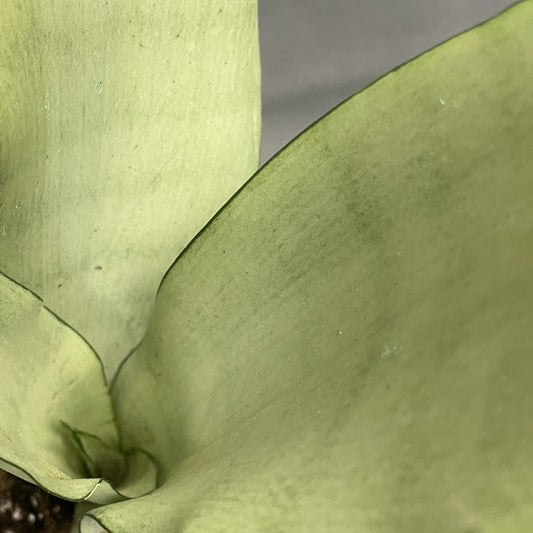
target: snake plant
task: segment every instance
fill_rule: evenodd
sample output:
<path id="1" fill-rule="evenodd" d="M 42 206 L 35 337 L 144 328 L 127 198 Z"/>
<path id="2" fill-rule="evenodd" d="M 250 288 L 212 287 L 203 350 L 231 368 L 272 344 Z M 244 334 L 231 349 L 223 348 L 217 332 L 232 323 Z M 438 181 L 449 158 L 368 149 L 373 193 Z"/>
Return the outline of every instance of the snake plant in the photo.
<path id="1" fill-rule="evenodd" d="M 2 467 L 68 500 L 93 503 L 79 525 L 82 531 L 137 532 L 339 532 L 527 533 L 533 523 L 533 247 L 533 0 L 522 1 L 496 17 L 405 64 L 348 99 L 308 129 L 256 173 L 261 117 L 255 0 L 208 0 L 204 2 L 115 0 L 86 2 L 4 0 L 0 9 L 0 454 Z"/>

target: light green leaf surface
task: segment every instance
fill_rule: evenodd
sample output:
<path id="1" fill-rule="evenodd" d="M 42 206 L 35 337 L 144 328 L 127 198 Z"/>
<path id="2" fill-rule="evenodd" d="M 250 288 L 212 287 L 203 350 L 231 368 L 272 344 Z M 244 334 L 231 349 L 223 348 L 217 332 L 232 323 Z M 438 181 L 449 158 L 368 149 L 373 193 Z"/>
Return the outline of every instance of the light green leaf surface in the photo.
<path id="1" fill-rule="evenodd" d="M 529 532 L 533 521 L 533 339 L 531 335 L 533 290 L 533 98 L 533 1 L 528 0 L 481 26 L 433 50 L 385 77 L 338 107 L 271 161 L 183 253 L 163 281 L 147 336 L 119 373 L 113 392 L 126 446 L 147 448 L 159 461 L 163 472 L 161 488 L 143 498 L 96 509 L 89 514 L 111 531 L 250 532 L 352 531 L 374 533 Z"/>
<path id="2" fill-rule="evenodd" d="M 55 312 L 87 338 L 102 357 L 107 374 L 111 376 L 119 363 L 143 336 L 160 279 L 176 256 L 217 210 L 257 168 L 260 119 L 259 59 L 257 41 L 255 0 L 160 1 L 155 4 L 130 0 L 71 2 L 52 0 L 3 0 L 0 12 L 0 270 L 37 293 Z"/>
<path id="3" fill-rule="evenodd" d="M 50 312 L 36 296 L 0 273 L 0 356 L 3 380 L 0 389 L 0 465 L 7 470 L 44 487 L 50 492 L 68 499 L 81 501 L 87 499 L 99 503 L 122 500 L 126 496 L 145 494 L 155 488 L 155 468 L 153 462 L 143 452 L 137 451 L 123 458 L 113 409 L 101 363 L 93 351 L 82 338 Z M 81 426 L 83 434 L 78 437 L 80 443 L 85 440 L 84 458 L 77 454 L 64 427 L 68 425 Z M 102 475 L 116 482 L 116 487 L 112 486 Z M 88 469 L 88 463 L 95 468 Z"/>

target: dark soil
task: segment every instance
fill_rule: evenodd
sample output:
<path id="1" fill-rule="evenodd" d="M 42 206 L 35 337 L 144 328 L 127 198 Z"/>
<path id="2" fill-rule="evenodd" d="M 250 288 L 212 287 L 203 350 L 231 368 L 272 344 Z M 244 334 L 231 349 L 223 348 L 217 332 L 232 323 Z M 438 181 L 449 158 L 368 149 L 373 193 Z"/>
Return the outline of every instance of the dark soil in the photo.
<path id="1" fill-rule="evenodd" d="M 73 520 L 74 504 L 53 496 L 36 486 L 26 482 L 0 469 L 0 533 L 69 533 Z"/>

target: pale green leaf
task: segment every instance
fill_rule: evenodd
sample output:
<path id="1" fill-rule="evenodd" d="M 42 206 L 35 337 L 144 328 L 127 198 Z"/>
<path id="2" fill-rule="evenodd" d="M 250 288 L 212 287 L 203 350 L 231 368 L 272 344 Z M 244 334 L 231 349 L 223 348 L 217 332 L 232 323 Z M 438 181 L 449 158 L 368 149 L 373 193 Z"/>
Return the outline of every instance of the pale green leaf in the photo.
<path id="1" fill-rule="evenodd" d="M 40 485 L 56 495 L 73 500 L 89 500 L 99 503 L 107 503 L 147 493 L 154 489 L 156 483 L 154 462 L 138 449 L 123 457 L 113 409 L 101 363 L 86 342 L 45 307 L 37 297 L 0 273 L 0 359 L 2 367 L 2 385 L 0 389 L 0 464 L 2 468 Z M 70 438 L 74 434 L 83 454 L 78 453 Z M 70 426 L 79 426 L 83 431 L 71 430 Z"/>
<path id="2" fill-rule="evenodd" d="M 113 393 L 126 446 L 147 448 L 158 460 L 163 470 L 161 487 L 146 497 L 94 510 L 89 514 L 111 531 L 250 532 L 352 531 L 374 533 L 529 532 L 533 521 L 533 398 L 533 339 L 531 335 L 533 290 L 533 99 L 533 1 L 528 0 L 481 26 L 433 50 L 384 77 L 333 111 L 267 164 L 181 255 L 163 282 L 146 338 L 120 371 Z"/>
<path id="3" fill-rule="evenodd" d="M 158 285 L 171 262 L 214 213 L 257 168 L 259 131 L 259 67 L 255 0 L 160 1 L 155 4 L 130 0 L 78 2 L 3 0 L 0 12 L 0 162 L 0 270 L 40 295 L 49 307 L 88 339 L 102 357 L 108 376 L 142 337 Z"/>

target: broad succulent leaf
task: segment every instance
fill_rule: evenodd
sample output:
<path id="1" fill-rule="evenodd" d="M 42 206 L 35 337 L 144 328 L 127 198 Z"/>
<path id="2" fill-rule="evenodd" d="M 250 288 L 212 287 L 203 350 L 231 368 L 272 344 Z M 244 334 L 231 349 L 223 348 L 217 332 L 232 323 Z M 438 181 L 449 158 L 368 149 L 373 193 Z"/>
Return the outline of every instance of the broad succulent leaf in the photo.
<path id="1" fill-rule="evenodd" d="M 171 262 L 224 202 L 257 168 L 260 119 L 259 65 L 255 0 L 160 1 L 155 4 L 130 0 L 75 2 L 4 0 L 0 12 L 0 160 L 0 270 L 41 296 L 48 307 L 83 334 L 99 353 L 109 376 L 143 336 L 158 285 Z"/>
<path id="2" fill-rule="evenodd" d="M 533 429 L 532 244 L 533 232 L 533 97 L 533 2 L 528 0 L 390 73 L 331 112 L 268 163 L 182 253 L 163 281 L 146 338 L 120 370 L 112 391 L 126 446 L 145 448 L 157 458 L 162 469 L 161 486 L 149 496 L 95 509 L 88 514 L 110 531 L 178 531 L 192 533 L 219 531 L 458 532 L 528 532 L 533 522 Z"/>

